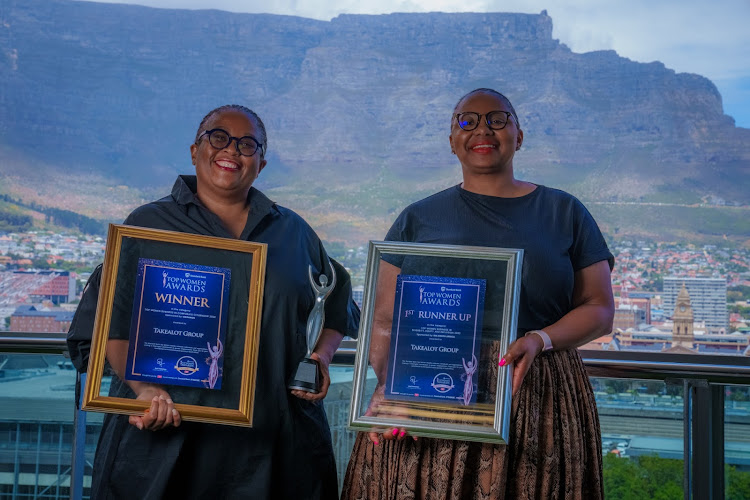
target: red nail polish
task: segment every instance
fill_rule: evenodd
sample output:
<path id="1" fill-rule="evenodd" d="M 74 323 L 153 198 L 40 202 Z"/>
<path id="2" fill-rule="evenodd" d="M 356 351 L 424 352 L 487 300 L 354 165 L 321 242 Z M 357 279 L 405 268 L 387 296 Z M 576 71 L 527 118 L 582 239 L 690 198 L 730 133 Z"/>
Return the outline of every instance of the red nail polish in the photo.
<path id="1" fill-rule="evenodd" d="M 401 431 L 400 433 L 400 437 L 404 437 L 406 433 L 406 431 Z"/>
<path id="2" fill-rule="evenodd" d="M 500 365 L 501 367 L 505 365 L 506 363 L 505 359 L 501 359 L 499 363 L 499 367 Z"/>
<path id="3" fill-rule="evenodd" d="M 379 443 L 376 439 L 376 441 L 374 441 L 374 445 L 377 445 L 375 446 L 379 445 Z"/>
<path id="4" fill-rule="evenodd" d="M 392 433 L 394 437 L 395 436 L 396 436 L 398 432 L 398 429 L 394 428 Z"/>

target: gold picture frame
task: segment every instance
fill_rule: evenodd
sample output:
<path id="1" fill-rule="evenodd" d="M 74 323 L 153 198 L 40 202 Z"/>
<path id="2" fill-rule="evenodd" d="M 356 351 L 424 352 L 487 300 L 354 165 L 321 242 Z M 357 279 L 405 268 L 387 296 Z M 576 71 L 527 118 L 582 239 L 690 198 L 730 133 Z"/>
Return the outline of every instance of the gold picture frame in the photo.
<path id="1" fill-rule="evenodd" d="M 93 334 L 87 380 L 83 396 L 82 410 L 135 415 L 142 414 L 150 407 L 151 402 L 102 394 L 105 375 L 107 343 L 114 334 L 122 335 L 125 327 L 130 331 L 133 315 L 135 280 L 139 259 L 162 259 L 172 261 L 178 265 L 213 266 L 219 265 L 230 270 L 232 278 L 228 286 L 227 307 L 226 342 L 235 347 L 230 352 L 227 348 L 222 375 L 225 384 L 220 390 L 180 387 L 168 385 L 168 389 L 183 420 L 251 427 L 252 423 L 267 250 L 267 244 L 179 232 L 122 225 L 110 224 L 109 228 Z M 176 389 L 177 397 L 171 392 Z M 129 345 L 133 340 L 128 336 Z"/>

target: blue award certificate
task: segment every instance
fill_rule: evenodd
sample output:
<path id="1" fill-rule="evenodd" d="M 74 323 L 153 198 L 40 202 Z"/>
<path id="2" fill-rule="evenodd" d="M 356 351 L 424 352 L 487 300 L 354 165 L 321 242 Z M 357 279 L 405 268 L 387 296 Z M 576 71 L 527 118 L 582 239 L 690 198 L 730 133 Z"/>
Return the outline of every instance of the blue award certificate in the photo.
<path id="1" fill-rule="evenodd" d="M 125 379 L 163 384 L 215 389 L 221 389 L 224 356 L 223 351 L 227 318 L 231 269 L 140 258 L 138 264 L 127 364 Z"/>
<path id="2" fill-rule="evenodd" d="M 443 403 L 469 405 L 476 402 L 476 386 L 486 282 L 480 279 L 453 278 L 410 275 L 399 275 L 397 279 L 385 397 L 395 399 L 436 399 Z"/>

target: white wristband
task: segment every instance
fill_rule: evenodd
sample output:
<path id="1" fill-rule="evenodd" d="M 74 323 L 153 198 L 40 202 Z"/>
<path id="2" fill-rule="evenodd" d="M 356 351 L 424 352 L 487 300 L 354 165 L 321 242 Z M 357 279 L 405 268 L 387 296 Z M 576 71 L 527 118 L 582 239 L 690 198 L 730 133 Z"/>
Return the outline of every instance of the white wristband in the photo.
<path id="1" fill-rule="evenodd" d="M 548 334 L 542 330 L 533 330 L 526 333 L 525 336 L 532 334 L 536 334 L 542 339 L 543 343 L 543 351 L 548 351 L 554 349 L 550 338 Z"/>

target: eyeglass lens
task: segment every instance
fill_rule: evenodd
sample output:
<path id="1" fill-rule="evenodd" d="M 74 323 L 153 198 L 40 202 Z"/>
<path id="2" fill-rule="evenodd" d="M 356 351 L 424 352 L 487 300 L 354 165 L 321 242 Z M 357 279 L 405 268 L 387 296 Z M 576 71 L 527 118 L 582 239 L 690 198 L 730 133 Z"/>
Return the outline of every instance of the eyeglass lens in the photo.
<path id="1" fill-rule="evenodd" d="M 237 140 L 237 148 L 240 154 L 244 156 L 252 156 L 258 150 L 259 144 L 249 137 L 236 138 L 232 137 L 227 133 L 220 129 L 210 131 L 208 138 L 211 146 L 217 149 L 223 149 L 227 147 L 233 138 Z"/>
<path id="2" fill-rule="evenodd" d="M 483 115 L 475 112 L 465 112 L 457 114 L 458 123 L 461 129 L 469 131 L 477 128 Z M 502 111 L 493 111 L 485 115 L 486 122 L 490 129 L 497 130 L 503 129 L 507 124 L 509 117 L 509 113 Z"/>

